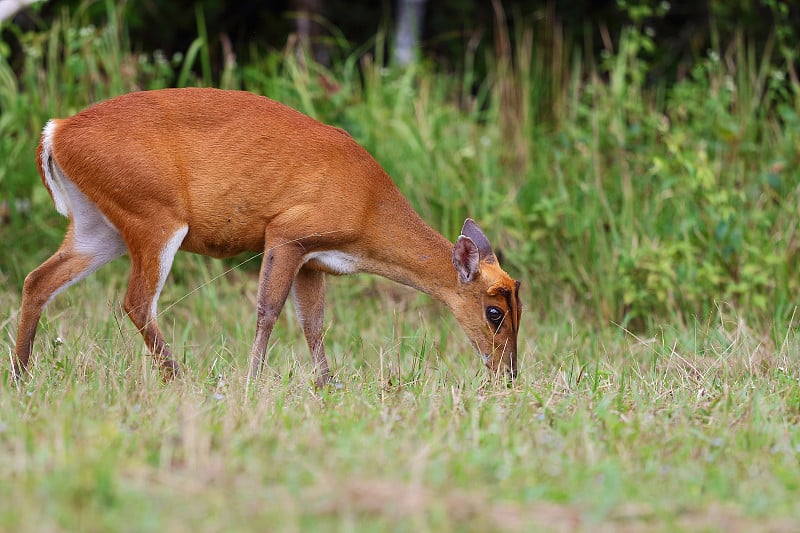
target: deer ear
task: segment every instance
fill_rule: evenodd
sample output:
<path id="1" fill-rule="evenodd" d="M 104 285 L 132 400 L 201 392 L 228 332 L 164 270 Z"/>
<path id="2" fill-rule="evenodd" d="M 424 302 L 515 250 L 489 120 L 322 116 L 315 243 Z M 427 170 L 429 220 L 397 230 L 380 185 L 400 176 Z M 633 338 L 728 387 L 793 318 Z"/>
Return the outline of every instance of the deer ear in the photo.
<path id="1" fill-rule="evenodd" d="M 472 239 L 466 236 L 462 235 L 457 239 L 453 252 L 453 264 L 459 276 L 460 282 L 465 283 L 472 281 L 479 271 L 480 254 L 477 246 Z"/>
<path id="2" fill-rule="evenodd" d="M 476 223 L 471 218 L 467 218 L 462 228 L 461 234 L 471 239 L 478 248 L 480 259 L 489 263 L 494 263 L 497 261 L 491 245 L 488 239 Z"/>

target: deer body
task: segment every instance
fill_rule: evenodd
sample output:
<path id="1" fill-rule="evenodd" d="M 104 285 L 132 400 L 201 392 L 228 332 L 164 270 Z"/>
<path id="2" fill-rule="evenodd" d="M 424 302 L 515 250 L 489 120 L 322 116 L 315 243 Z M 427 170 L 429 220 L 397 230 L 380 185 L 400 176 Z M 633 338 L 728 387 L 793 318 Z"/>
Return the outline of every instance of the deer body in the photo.
<path id="1" fill-rule="evenodd" d="M 322 124 L 286 106 L 252 93 L 209 89 L 170 89 L 132 93 L 97 104 L 70 118 L 47 122 L 37 153 L 40 173 L 58 211 L 71 221 L 61 249 L 25 279 L 15 351 L 14 375 L 27 366 L 42 308 L 55 295 L 114 258 L 129 253 L 132 270 L 123 306 L 168 377 L 179 370 L 156 323 L 157 301 L 178 249 L 221 258 L 247 251 L 263 253 L 257 298 L 255 342 L 251 351 L 251 374 L 259 372 L 273 324 L 291 292 L 321 383 L 330 377 L 322 342 L 324 274 L 375 273 L 433 295 L 452 310 L 491 369 L 516 372 L 516 341 L 520 309 L 517 283 L 501 270 L 484 235 L 470 220 L 455 246 L 423 222 L 377 162 L 343 130 Z M 486 322 L 485 309 L 491 299 L 504 315 L 501 323 Z"/>

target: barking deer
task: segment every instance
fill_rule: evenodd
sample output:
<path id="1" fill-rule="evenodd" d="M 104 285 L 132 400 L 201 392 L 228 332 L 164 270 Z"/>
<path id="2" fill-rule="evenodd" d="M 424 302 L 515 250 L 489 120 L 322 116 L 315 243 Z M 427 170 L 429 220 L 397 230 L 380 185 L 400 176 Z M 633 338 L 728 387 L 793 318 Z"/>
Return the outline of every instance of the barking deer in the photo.
<path id="1" fill-rule="evenodd" d="M 424 223 L 379 164 L 343 130 L 323 124 L 278 102 L 247 92 L 192 88 L 135 92 L 102 102 L 66 119 L 52 119 L 45 126 L 37 152 L 38 170 L 58 212 L 69 218 L 69 228 L 59 250 L 25 278 L 14 357 L 14 376 L 26 371 L 43 307 L 56 295 L 110 261 L 126 253 L 131 257 L 131 272 L 123 306 L 168 380 L 180 370 L 157 324 L 157 302 L 178 250 L 222 258 L 248 251 L 263 253 L 257 292 L 255 339 L 250 353 L 250 377 L 260 372 L 271 331 L 290 293 L 321 384 L 331 379 L 323 344 L 324 274 L 373 273 L 425 292 L 444 303 L 456 318 L 491 372 L 517 375 L 517 339 L 521 313 L 519 284 L 501 268 L 486 236 L 474 221 L 468 219 L 454 244 Z"/>

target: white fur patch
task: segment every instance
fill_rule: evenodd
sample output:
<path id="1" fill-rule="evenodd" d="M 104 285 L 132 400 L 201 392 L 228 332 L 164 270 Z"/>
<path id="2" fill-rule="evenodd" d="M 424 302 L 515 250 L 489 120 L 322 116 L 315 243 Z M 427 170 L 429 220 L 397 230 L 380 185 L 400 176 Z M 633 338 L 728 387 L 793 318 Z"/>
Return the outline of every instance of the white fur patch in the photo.
<path id="1" fill-rule="evenodd" d="M 343 252 L 333 250 L 331 251 L 312 252 L 305 257 L 305 261 L 316 260 L 330 270 L 338 274 L 350 274 L 358 272 L 358 262 L 357 258 Z"/>
<path id="2" fill-rule="evenodd" d="M 173 260 L 189 229 L 187 225 L 179 228 L 166 243 L 159 256 L 159 278 L 158 282 L 151 306 L 151 318 L 157 317 L 157 302 L 172 266 Z"/>
<path id="3" fill-rule="evenodd" d="M 60 183 L 69 207 L 69 215 L 73 222 L 74 234 L 74 246 L 76 251 L 94 257 L 96 262 L 103 264 L 127 252 L 127 248 L 118 230 L 100 211 L 94 203 L 90 200 L 70 181 L 66 175 L 62 174 L 62 178 Z"/>
<path id="4" fill-rule="evenodd" d="M 57 124 L 54 120 L 49 120 L 43 129 L 42 136 L 42 145 L 41 162 L 45 181 L 50 192 L 56 209 L 63 216 L 68 217 L 70 211 L 66 193 L 63 188 L 62 183 L 63 173 L 52 158 L 52 143 Z"/>

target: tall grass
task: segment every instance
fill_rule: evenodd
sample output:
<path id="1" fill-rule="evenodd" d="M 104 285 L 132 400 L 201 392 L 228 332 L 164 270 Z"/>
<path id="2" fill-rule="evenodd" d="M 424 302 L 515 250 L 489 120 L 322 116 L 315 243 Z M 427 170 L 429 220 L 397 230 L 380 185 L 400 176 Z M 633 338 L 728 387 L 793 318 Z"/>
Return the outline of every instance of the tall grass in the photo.
<path id="1" fill-rule="evenodd" d="M 486 79 L 476 79 L 470 56 L 460 77 L 439 73 L 431 65 L 417 64 L 402 70 L 385 65 L 382 33 L 373 47 L 349 52 L 338 39 L 340 61 L 328 70 L 305 59 L 294 43 L 283 52 L 253 53 L 253 63 L 240 66 L 228 51 L 220 77 L 212 78 L 210 48 L 202 11 L 196 13 L 199 36 L 183 57 L 133 53 L 115 6 L 107 4 L 109 25 L 99 28 L 81 24 L 81 14 L 64 14 L 48 32 L 25 35 L 27 61 L 17 81 L 7 65 L 0 63 L 3 108 L 0 183 L 9 198 L 34 197 L 34 221 L 41 221 L 50 208 L 36 179 L 32 151 L 45 118 L 70 114 L 92 102 L 130 90 L 162 87 L 170 80 L 179 85 L 220 85 L 266 94 L 325 121 L 347 128 L 386 168 L 426 220 L 451 237 L 467 215 L 481 220 L 500 247 L 512 272 L 528 281 L 537 301 L 580 307 L 593 322 L 613 321 L 641 328 L 663 317 L 685 320 L 712 312 L 718 301 L 730 302 L 755 317 L 785 320 L 796 304 L 798 254 L 793 234 L 797 188 L 797 145 L 800 120 L 795 86 L 784 78 L 772 46 L 757 55 L 755 49 L 742 35 L 699 58 L 688 77 L 669 86 L 647 81 L 646 34 L 634 26 L 621 33 L 615 49 L 599 65 L 567 36 L 551 14 L 536 27 L 515 24 L 513 40 L 498 4 L 495 55 Z"/>

